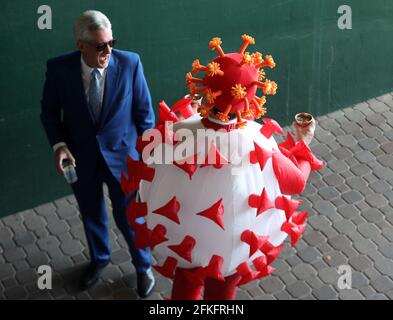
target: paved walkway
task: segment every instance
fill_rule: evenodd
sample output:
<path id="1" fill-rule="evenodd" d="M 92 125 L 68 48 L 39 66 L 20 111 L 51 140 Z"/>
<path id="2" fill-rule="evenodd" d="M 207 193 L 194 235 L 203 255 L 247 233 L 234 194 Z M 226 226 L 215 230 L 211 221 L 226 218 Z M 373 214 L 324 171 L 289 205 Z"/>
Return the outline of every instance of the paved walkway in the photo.
<path id="1" fill-rule="evenodd" d="M 306 191 L 300 198 L 304 200 L 301 208 L 309 212 L 308 224 L 303 237 L 294 249 L 288 244 L 273 266 L 277 269 L 274 275 L 241 287 L 236 299 L 393 299 L 393 207 L 390 203 L 393 199 L 393 95 L 388 94 L 318 118 L 318 126 L 312 148 L 317 156 L 326 162 L 326 169 L 312 174 Z M 110 233 L 113 252 L 112 262 L 103 272 L 101 281 L 91 290 L 83 292 L 78 291 L 76 284 L 83 268 L 88 262 L 85 236 L 74 197 L 70 196 L 35 208 L 0 219 L 0 299 L 138 299 L 135 289 L 136 278 L 125 243 L 118 230 L 112 228 Z M 53 269 L 53 289 L 40 291 L 37 286 L 37 267 L 48 263 Z M 352 271 L 352 289 L 339 290 L 338 286 L 339 270 L 340 265 L 349 265 Z M 149 299 L 161 299 L 170 295 L 170 281 L 157 274 L 158 283 L 155 292 Z"/>

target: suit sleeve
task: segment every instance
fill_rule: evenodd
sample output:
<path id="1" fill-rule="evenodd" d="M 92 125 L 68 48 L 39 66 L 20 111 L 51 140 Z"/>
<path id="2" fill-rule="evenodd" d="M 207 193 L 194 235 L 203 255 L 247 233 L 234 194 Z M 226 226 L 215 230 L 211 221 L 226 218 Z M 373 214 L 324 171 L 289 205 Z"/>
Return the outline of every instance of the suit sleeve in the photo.
<path id="1" fill-rule="evenodd" d="M 133 117 L 135 121 L 138 133 L 138 135 L 142 135 L 144 131 L 151 128 L 155 126 L 155 115 L 152 107 L 152 103 L 150 94 L 144 74 L 142 64 L 138 55 L 136 66 L 134 73 L 133 92 L 132 108 L 133 112 Z"/>
<path id="2" fill-rule="evenodd" d="M 46 74 L 46 78 L 44 84 L 42 97 L 41 102 L 41 116 L 40 114 L 41 121 L 48 138 L 50 145 L 53 146 L 60 142 L 65 141 L 63 125 L 62 120 L 62 115 L 61 106 L 59 101 L 58 92 L 56 85 L 56 79 L 53 66 L 48 60 Z"/>

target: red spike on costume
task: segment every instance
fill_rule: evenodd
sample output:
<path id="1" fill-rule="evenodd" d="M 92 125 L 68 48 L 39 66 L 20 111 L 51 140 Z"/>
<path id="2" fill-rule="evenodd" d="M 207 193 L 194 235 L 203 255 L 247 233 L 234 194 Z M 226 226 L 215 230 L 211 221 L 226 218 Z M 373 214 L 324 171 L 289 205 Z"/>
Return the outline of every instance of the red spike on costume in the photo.
<path id="1" fill-rule="evenodd" d="M 159 224 L 158 223 L 152 231 L 151 229 L 150 240 L 150 246 L 151 250 L 154 250 L 155 246 L 159 244 L 168 240 L 165 236 L 167 231 L 165 227 L 163 225 Z"/>
<path id="2" fill-rule="evenodd" d="M 142 136 L 137 137 L 136 149 L 141 156 L 144 150 L 144 149 L 148 144 L 151 149 L 150 154 L 153 152 L 154 148 L 156 148 L 159 144 L 164 143 L 171 145 L 175 144 L 174 143 L 174 134 L 173 130 L 169 126 L 170 121 L 164 121 L 163 123 L 159 124 L 154 128 L 154 132 L 159 131 L 160 135 L 159 139 L 155 134 L 150 135 L 147 130 Z M 149 137 L 149 140 L 145 141 L 144 142 L 143 137 Z"/>
<path id="3" fill-rule="evenodd" d="M 174 279 L 174 275 L 177 263 L 177 261 L 175 258 L 168 256 L 162 266 L 154 265 L 155 270 L 164 276 L 171 279 Z"/>
<path id="4" fill-rule="evenodd" d="M 147 203 L 145 202 L 136 202 L 135 197 L 128 206 L 126 211 L 127 215 L 127 219 L 131 226 L 133 229 L 136 223 L 135 220 L 138 218 L 145 217 L 147 214 Z"/>
<path id="5" fill-rule="evenodd" d="M 193 98 L 183 98 L 179 100 L 172 106 L 171 111 L 179 111 L 187 106 L 191 103 L 192 99 Z"/>
<path id="6" fill-rule="evenodd" d="M 184 259 L 192 263 L 192 251 L 196 244 L 196 242 L 194 238 L 188 235 L 186 235 L 180 244 L 176 245 L 172 245 L 168 246 L 168 248 Z"/>
<path id="7" fill-rule="evenodd" d="M 324 165 L 322 161 L 316 158 L 313 154 L 309 146 L 302 140 L 298 141 L 295 146 L 290 150 L 293 155 L 298 159 L 302 159 L 310 163 L 311 167 L 311 170 L 318 170 L 322 169 Z"/>
<path id="8" fill-rule="evenodd" d="M 295 212 L 292 216 L 292 217 L 291 221 L 297 225 L 304 224 L 304 223 L 307 218 L 307 212 L 305 211 L 301 212 Z"/>
<path id="9" fill-rule="evenodd" d="M 267 260 L 265 256 L 261 256 L 253 260 L 253 264 L 258 272 L 258 274 L 255 278 L 255 279 L 267 276 L 275 271 L 275 269 L 271 267 L 267 264 Z"/>
<path id="10" fill-rule="evenodd" d="M 179 121 L 179 119 L 173 111 L 174 110 L 171 110 L 165 102 L 166 101 L 161 101 L 159 104 L 159 119 L 158 124 L 162 124 L 166 121 L 177 122 Z"/>
<path id="11" fill-rule="evenodd" d="M 143 162 L 139 162 L 139 164 L 137 167 L 138 173 L 135 177 L 139 180 L 140 183 L 140 180 L 143 180 L 151 182 L 153 180 L 155 173 L 155 169 L 148 166 L 144 163 Z"/>
<path id="12" fill-rule="evenodd" d="M 200 267 L 196 267 L 198 268 L 188 269 L 183 269 L 182 272 L 184 274 L 187 276 L 187 280 L 193 284 L 195 286 L 202 286 L 204 285 L 206 276 L 205 277 L 205 272 L 204 268 Z M 198 299 L 196 296 L 193 300 Z"/>
<path id="13" fill-rule="evenodd" d="M 238 275 L 242 277 L 240 281 L 239 281 L 237 285 L 240 286 L 254 280 L 254 278 L 257 274 L 257 273 L 253 271 L 250 267 L 247 262 L 244 262 L 240 264 L 239 265 L 236 270 L 237 270 Z"/>
<path id="14" fill-rule="evenodd" d="M 224 223 L 223 219 L 224 207 L 222 203 L 223 202 L 222 198 L 219 200 L 210 207 L 207 209 L 196 214 L 205 217 L 211 220 L 221 227 L 224 231 Z"/>
<path id="15" fill-rule="evenodd" d="M 241 235 L 241 241 L 247 243 L 250 247 L 249 257 L 251 257 L 256 251 L 260 250 L 267 241 L 268 237 L 269 236 L 259 236 L 257 235 L 252 231 L 248 229 L 244 231 Z"/>
<path id="16" fill-rule="evenodd" d="M 221 153 L 219 149 L 217 147 L 215 142 L 213 141 L 210 146 L 209 151 L 204 161 L 204 164 L 201 165 L 201 168 L 211 165 L 215 168 L 218 169 L 222 168 L 223 164 L 228 164 L 229 162 Z"/>
<path id="17" fill-rule="evenodd" d="M 195 172 L 198 166 L 197 162 L 198 154 L 196 154 L 191 157 L 187 159 L 184 160 L 184 163 L 181 164 L 175 161 L 172 163 L 176 166 L 188 174 L 191 181 L 193 175 Z"/>
<path id="18" fill-rule="evenodd" d="M 257 211 L 256 216 L 257 216 L 265 211 L 269 209 L 274 208 L 274 203 L 269 200 L 266 189 L 265 190 L 265 186 L 262 191 L 261 195 L 251 194 L 249 197 L 248 202 L 249 206 L 253 208 L 257 208 Z"/>
<path id="19" fill-rule="evenodd" d="M 257 275 L 255 277 L 254 275 L 254 280 L 262 278 L 267 276 L 273 273 L 276 269 L 268 265 L 269 266 L 265 266 L 267 267 L 261 271 L 258 271 Z"/>
<path id="20" fill-rule="evenodd" d="M 222 257 L 217 255 L 213 255 L 207 267 L 204 268 L 205 277 L 206 276 L 215 279 L 219 280 L 224 281 L 224 277 L 221 272 L 221 270 L 223 263 L 223 259 Z"/>
<path id="21" fill-rule="evenodd" d="M 142 179 L 150 182 L 154 179 L 155 169 L 148 166 L 144 163 L 141 161 L 133 160 L 129 155 L 127 158 L 127 168 L 129 179 L 133 179 L 135 184 L 139 187 L 139 183 Z"/>
<path id="22" fill-rule="evenodd" d="M 176 196 L 174 196 L 170 201 L 163 206 L 153 211 L 153 213 L 159 214 L 173 221 L 178 224 L 180 224 L 178 213 L 180 209 L 180 203 L 176 200 Z"/>
<path id="23" fill-rule="evenodd" d="M 174 112 L 179 111 L 182 116 L 186 119 L 193 115 L 195 113 L 192 108 L 191 103 L 193 99 L 191 98 L 184 98 L 179 100 L 172 106 L 171 111 Z"/>
<path id="24" fill-rule="evenodd" d="M 247 262 L 244 262 L 240 264 L 239 265 L 236 269 L 238 274 L 243 277 L 244 276 L 252 272 L 253 271 L 249 266 Z"/>
<path id="25" fill-rule="evenodd" d="M 265 123 L 261 129 L 260 132 L 268 139 L 274 134 L 272 133 L 277 133 L 281 135 L 285 134 L 284 133 L 282 128 L 281 127 L 275 120 L 267 118 L 262 118 L 263 122 Z"/>
<path id="26" fill-rule="evenodd" d="M 295 142 L 293 137 L 289 131 L 287 133 L 286 140 L 283 142 L 279 144 L 278 143 L 279 147 L 280 147 L 284 148 L 288 150 L 292 149 L 295 145 Z"/>
<path id="27" fill-rule="evenodd" d="M 255 150 L 250 152 L 250 161 L 253 165 L 254 164 L 258 162 L 260 165 L 261 170 L 262 172 L 268 159 L 272 156 L 273 152 L 271 151 L 269 151 L 261 147 L 255 142 L 254 143 Z"/>
<path id="28" fill-rule="evenodd" d="M 297 208 L 302 202 L 303 201 L 284 196 L 280 196 L 276 198 L 275 203 L 275 207 L 278 209 L 284 210 L 285 212 L 287 222 L 288 221 Z"/>
<path id="29" fill-rule="evenodd" d="M 256 270 L 260 271 L 260 269 L 267 265 L 267 260 L 266 256 L 260 256 L 256 258 L 252 261 L 254 266 L 256 267 Z"/>
<path id="30" fill-rule="evenodd" d="M 276 259 L 284 247 L 284 244 L 280 244 L 282 245 L 276 247 L 268 241 L 262 246 L 261 251 L 266 256 L 267 262 L 269 265 Z"/>
<path id="31" fill-rule="evenodd" d="M 183 108 L 179 111 L 181 115 L 182 115 L 184 119 L 187 119 L 194 115 L 196 112 L 193 108 L 191 104 L 187 105 L 187 106 Z"/>
<path id="32" fill-rule="evenodd" d="M 128 206 L 126 213 L 127 211 L 128 220 L 134 220 L 141 217 L 145 217 L 146 216 L 148 211 L 147 208 L 147 203 L 145 202 L 136 202 L 136 201 L 135 197 Z"/>
<path id="33" fill-rule="evenodd" d="M 121 172 L 121 176 L 120 181 L 121 187 L 123 192 L 128 195 L 132 192 L 137 190 L 139 188 L 139 184 L 136 184 L 132 179 L 130 180 L 127 178 L 124 172 Z"/>
<path id="34" fill-rule="evenodd" d="M 288 234 L 291 240 L 291 245 L 294 246 L 295 246 L 305 229 L 305 224 L 297 225 L 291 222 L 286 222 L 282 225 L 281 230 L 282 231 Z"/>

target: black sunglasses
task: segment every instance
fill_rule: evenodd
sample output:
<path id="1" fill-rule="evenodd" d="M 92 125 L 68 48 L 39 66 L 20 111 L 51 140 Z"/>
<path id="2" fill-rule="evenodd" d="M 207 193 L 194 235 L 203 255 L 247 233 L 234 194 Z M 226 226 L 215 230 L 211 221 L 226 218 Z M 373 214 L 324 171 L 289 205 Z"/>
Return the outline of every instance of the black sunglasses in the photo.
<path id="1" fill-rule="evenodd" d="M 115 45 L 117 41 L 116 39 L 113 39 L 107 42 L 101 43 L 97 45 L 90 43 L 89 44 L 93 46 L 95 46 L 96 50 L 99 52 L 101 52 L 105 50 L 108 44 L 110 47 L 114 47 L 114 45 Z"/>

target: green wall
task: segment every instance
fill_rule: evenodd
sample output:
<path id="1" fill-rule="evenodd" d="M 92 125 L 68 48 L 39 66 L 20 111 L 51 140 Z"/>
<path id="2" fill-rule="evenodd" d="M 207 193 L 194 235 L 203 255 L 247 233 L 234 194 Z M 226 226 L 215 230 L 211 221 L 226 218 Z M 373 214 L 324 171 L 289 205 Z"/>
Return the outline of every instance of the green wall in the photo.
<path id="1" fill-rule="evenodd" d="M 215 56 L 206 46 L 213 36 L 221 36 L 225 52 L 237 51 L 240 46 L 242 33 L 255 36 L 256 44 L 252 50 L 258 50 L 265 54 L 272 54 L 277 62 L 277 68 L 267 71 L 268 78 L 276 81 L 279 86 L 278 94 L 268 99 L 269 117 L 273 117 L 283 125 L 287 125 L 297 111 L 309 111 L 318 115 L 342 108 L 392 90 L 393 60 L 393 2 L 389 0 L 349 0 L 345 2 L 333 0 L 286 0 L 279 1 L 197 0 L 193 1 L 177 0 L 117 0 L 111 1 L 49 0 L 45 1 L 1 0 L 0 33 L 1 46 L 0 59 L 0 217 L 44 203 L 70 193 L 70 189 L 54 169 L 53 157 L 39 120 L 41 93 L 47 59 L 75 49 L 71 31 L 73 21 L 82 11 L 95 8 L 106 13 L 112 22 L 115 36 L 119 41 L 118 48 L 140 52 L 155 106 L 162 98 L 171 104 L 186 93 L 184 77 L 195 57 L 205 63 Z M 37 26 L 38 8 L 42 3 L 52 7 L 52 30 L 39 30 Z M 337 10 L 342 3 L 352 7 L 352 30 L 340 30 L 337 26 L 338 15 Z"/>

